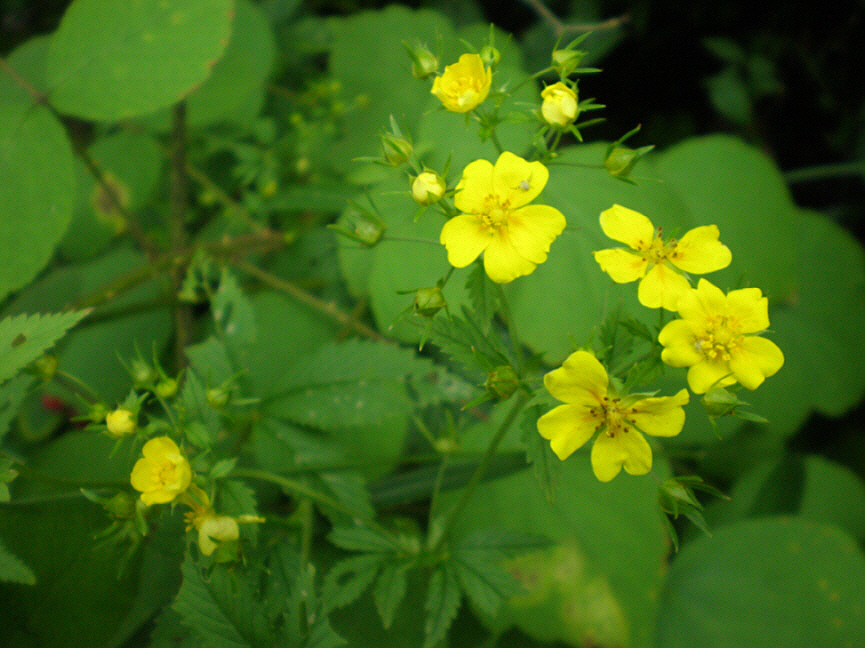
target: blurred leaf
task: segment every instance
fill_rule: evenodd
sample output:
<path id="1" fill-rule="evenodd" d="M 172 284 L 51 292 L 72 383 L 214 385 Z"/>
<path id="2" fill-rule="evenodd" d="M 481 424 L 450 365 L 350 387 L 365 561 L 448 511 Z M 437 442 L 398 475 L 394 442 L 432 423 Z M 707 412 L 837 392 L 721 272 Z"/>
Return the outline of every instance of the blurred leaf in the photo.
<path id="1" fill-rule="evenodd" d="M 458 581 L 467 598 L 478 608 L 483 615 L 494 616 L 498 611 L 503 601 L 523 591 L 521 584 L 501 566 L 503 555 L 500 551 L 485 549 L 460 549 L 455 551 L 452 559 L 449 563 L 453 568 Z"/>
<path id="2" fill-rule="evenodd" d="M 46 91 L 44 64 L 51 36 L 44 35 L 30 38 L 13 50 L 6 58 L 6 64 L 38 91 L 42 92 Z M 24 102 L 35 103 L 35 98 L 30 94 L 8 74 L 3 74 L 0 78 L 0 102 Z"/>
<path id="3" fill-rule="evenodd" d="M 443 640 L 457 613 L 462 599 L 462 594 L 452 566 L 448 561 L 439 566 L 433 573 L 429 581 L 426 601 L 424 608 L 426 612 L 425 635 L 424 648 L 430 648 Z"/>
<path id="4" fill-rule="evenodd" d="M 0 299 L 28 284 L 47 263 L 64 234 L 70 221 L 75 200 L 75 179 L 71 145 L 61 123 L 46 108 L 25 103 L 0 103 L 0 177 L 4 178 L 0 186 L 0 257 L 4 261 L 0 268 Z"/>
<path id="5" fill-rule="evenodd" d="M 336 527 L 327 535 L 330 542 L 343 549 L 351 551 L 374 552 L 394 552 L 397 548 L 391 539 L 367 527 Z"/>
<path id="6" fill-rule="evenodd" d="M 13 554 L 7 550 L 0 540 L 0 581 L 30 585 L 36 584 L 36 578 L 32 570 Z"/>
<path id="7" fill-rule="evenodd" d="M 22 315 L 4 318 L 0 323 L 0 383 L 10 378 L 49 349 L 90 311 L 71 311 L 66 313 Z"/>
<path id="8" fill-rule="evenodd" d="M 257 335 L 257 330 L 253 308 L 250 300 L 241 289 L 234 274 L 223 268 L 219 286 L 212 298 L 211 303 L 212 313 L 215 321 L 226 341 L 227 347 L 232 348 L 242 347 L 255 342 Z"/>
<path id="9" fill-rule="evenodd" d="M 489 333 L 491 323 L 494 316 L 499 307 L 500 300 L 497 286 L 487 277 L 483 264 L 473 264 L 466 283 L 466 287 L 469 295 L 475 315 L 475 321 L 480 324 L 481 331 L 485 334 Z"/>
<path id="10" fill-rule="evenodd" d="M 46 65 L 51 104 L 60 112 L 85 119 L 112 121 L 145 114 L 178 102 L 209 76 L 213 66 L 225 50 L 231 32 L 234 4 L 232 0 L 180 0 L 170 3 L 153 0 L 143 0 L 127 5 L 123 12 L 117 12 L 114 6 L 101 0 L 76 0 L 67 10 L 56 33 L 51 40 Z"/>
<path id="11" fill-rule="evenodd" d="M 33 376 L 25 374 L 21 374 L 0 387 L 0 442 L 7 432 L 12 421 L 17 414 L 20 406 L 22 402 L 29 392 L 31 387 L 35 380 Z"/>
<path id="12" fill-rule="evenodd" d="M 386 562 L 380 572 L 375 586 L 373 590 L 373 597 L 385 630 L 392 626 L 397 610 L 405 596 L 408 584 L 407 573 L 408 569 L 406 565 L 396 562 Z"/>
<path id="13" fill-rule="evenodd" d="M 753 113 L 752 102 L 744 79 L 738 69 L 732 66 L 727 66 L 719 73 L 709 77 L 705 81 L 711 102 L 715 109 L 724 117 L 739 126 L 747 126 L 753 122 Z"/>
<path id="14" fill-rule="evenodd" d="M 660 648 L 691 647 L 697 635 L 702 645 L 803 648 L 816 646 L 854 646 L 865 636 L 865 619 L 861 612 L 861 603 L 865 598 L 865 558 L 852 539 L 836 527 L 817 524 L 797 517 L 781 517 L 742 521 L 719 529 L 712 538 L 702 537 L 682 548 L 673 564 L 663 592 L 656 645 Z"/>
<path id="15" fill-rule="evenodd" d="M 384 563 L 388 560 L 388 553 L 374 553 L 357 555 L 342 560 L 333 565 L 325 577 L 322 589 L 322 599 L 326 606 L 328 611 L 354 603 L 372 584 Z"/>

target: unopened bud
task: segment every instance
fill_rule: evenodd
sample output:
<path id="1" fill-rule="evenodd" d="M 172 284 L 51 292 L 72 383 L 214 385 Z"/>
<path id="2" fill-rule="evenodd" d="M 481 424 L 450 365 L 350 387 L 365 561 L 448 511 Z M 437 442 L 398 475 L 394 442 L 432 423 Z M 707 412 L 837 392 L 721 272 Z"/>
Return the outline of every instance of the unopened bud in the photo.
<path id="1" fill-rule="evenodd" d="M 131 362 L 130 371 L 133 381 L 136 387 L 148 387 L 156 381 L 159 377 L 156 369 L 146 362 L 138 358 L 134 358 Z"/>
<path id="2" fill-rule="evenodd" d="M 105 421 L 107 429 L 109 435 L 115 438 L 121 438 L 132 434 L 136 431 L 137 427 L 136 417 L 134 413 L 124 408 L 119 408 L 106 415 Z"/>
<path id="3" fill-rule="evenodd" d="M 432 286 L 434 287 L 418 289 L 415 294 L 414 303 L 414 309 L 416 313 L 426 317 L 431 317 L 447 305 L 440 286 Z"/>
<path id="4" fill-rule="evenodd" d="M 559 82 L 545 88 L 541 94 L 543 101 L 541 110 L 543 118 L 548 124 L 560 128 L 566 128 L 575 121 L 579 111 L 577 96 L 573 89 Z"/>
<path id="5" fill-rule="evenodd" d="M 443 178 L 434 171 L 424 171 L 413 180 L 411 187 L 412 197 L 418 203 L 425 206 L 435 203 L 444 196 L 446 189 L 446 184 Z"/>
<path id="6" fill-rule="evenodd" d="M 382 142 L 383 154 L 386 161 L 393 166 L 399 166 L 405 163 L 411 155 L 413 150 L 413 145 L 407 139 L 390 134 L 386 134 L 381 137 Z"/>
<path id="7" fill-rule="evenodd" d="M 45 354 L 36 360 L 33 366 L 39 378 L 45 382 L 50 382 L 56 374 L 58 367 L 58 359 L 54 356 L 49 354 Z"/>
<path id="8" fill-rule="evenodd" d="M 516 373 L 512 367 L 508 365 L 504 365 L 495 368 L 490 372 L 484 385 L 488 391 L 500 400 L 506 400 L 516 391 L 519 386 L 519 379 Z"/>
<path id="9" fill-rule="evenodd" d="M 406 45 L 406 47 L 412 60 L 412 73 L 415 78 L 419 79 L 423 79 L 435 74 L 438 70 L 439 62 L 437 57 L 432 54 L 426 46 L 420 45 L 413 47 Z"/>
<path id="10" fill-rule="evenodd" d="M 610 174 L 616 177 L 625 178 L 629 175 L 638 162 L 648 151 L 652 150 L 653 146 L 642 147 L 635 150 L 625 146 L 617 145 L 608 149 L 605 161 L 605 166 Z"/>
<path id="11" fill-rule="evenodd" d="M 211 407 L 218 410 L 223 409 L 228 403 L 230 399 L 230 391 L 223 387 L 214 387 L 206 390 L 206 399 Z"/>
<path id="12" fill-rule="evenodd" d="M 172 378 L 164 378 L 157 383 L 154 389 L 155 394 L 162 399 L 167 399 L 172 397 L 178 392 L 178 383 L 176 379 Z"/>
<path id="13" fill-rule="evenodd" d="M 721 417 L 732 413 L 738 406 L 742 404 L 736 395 L 724 388 L 714 387 L 704 394 L 701 400 L 704 409 L 709 416 L 714 417 Z"/>
<path id="14" fill-rule="evenodd" d="M 486 66 L 493 68 L 500 62 L 501 54 L 498 49 L 490 45 L 485 45 L 480 49 L 479 55 Z"/>
<path id="15" fill-rule="evenodd" d="M 570 76 L 579 66 L 586 52 L 580 50 L 570 49 L 562 49 L 554 50 L 552 54 L 552 65 L 562 78 Z"/>

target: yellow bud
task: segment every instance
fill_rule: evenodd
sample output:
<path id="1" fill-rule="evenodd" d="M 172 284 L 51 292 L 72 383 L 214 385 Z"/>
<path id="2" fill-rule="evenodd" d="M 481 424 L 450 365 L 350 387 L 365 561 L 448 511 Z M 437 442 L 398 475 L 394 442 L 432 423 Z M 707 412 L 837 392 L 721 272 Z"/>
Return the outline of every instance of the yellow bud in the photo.
<path id="1" fill-rule="evenodd" d="M 558 81 L 553 85 L 546 87 L 541 94 L 543 101 L 541 110 L 544 119 L 548 124 L 560 128 L 565 128 L 574 122 L 579 112 L 577 96 L 573 89 Z"/>
<path id="2" fill-rule="evenodd" d="M 413 180 L 411 188 L 413 199 L 418 203 L 422 205 L 428 205 L 436 202 L 442 198 L 446 190 L 446 183 L 438 174 L 432 171 L 424 171 Z"/>
<path id="3" fill-rule="evenodd" d="M 120 408 L 111 412 L 106 415 L 106 423 L 108 434 L 115 438 L 121 438 L 132 434 L 136 431 L 137 427 L 135 414 L 127 409 Z"/>
<path id="4" fill-rule="evenodd" d="M 200 551 L 206 556 L 210 556 L 217 549 L 219 542 L 227 542 L 237 540 L 239 536 L 239 530 L 236 519 L 229 516 L 217 516 L 213 515 L 205 518 L 199 528 L 198 538 Z"/>
<path id="5" fill-rule="evenodd" d="M 463 54 L 457 62 L 445 67 L 444 73 L 435 78 L 431 93 L 438 97 L 446 109 L 453 112 L 464 113 L 472 110 L 485 100 L 491 87 L 492 75 L 490 67 L 486 66 L 482 57 L 477 54 Z"/>

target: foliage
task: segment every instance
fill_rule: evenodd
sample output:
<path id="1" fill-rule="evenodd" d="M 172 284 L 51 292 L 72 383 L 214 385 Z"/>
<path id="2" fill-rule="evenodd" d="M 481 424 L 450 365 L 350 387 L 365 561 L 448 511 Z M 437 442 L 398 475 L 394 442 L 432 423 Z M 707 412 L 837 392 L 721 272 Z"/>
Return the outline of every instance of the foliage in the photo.
<path id="1" fill-rule="evenodd" d="M 618 111 L 588 95 L 598 59 L 620 38 L 616 24 L 558 43 L 533 29 L 520 41 L 497 28 L 430 9 L 386 8 L 324 18 L 290 0 L 140 0 L 123 11 L 98 0 L 72 0 L 55 32 L 29 39 L 0 60 L 0 583 L 2 642 L 18 646 L 342 646 L 581 645 L 674 648 L 700 636 L 719 645 L 846 646 L 863 636 L 865 483 L 852 469 L 793 449 L 808 416 L 843 416 L 865 395 L 865 256 L 859 242 L 825 214 L 798 207 L 773 159 L 735 136 L 717 134 L 686 139 L 663 149 L 627 146 L 638 126 L 611 142 L 589 141 L 603 114 Z M 704 43 L 727 65 L 707 88 L 719 111 L 742 125 L 753 122 L 753 98 L 775 94 L 771 71 L 725 40 Z M 652 234 L 611 236 L 637 252 L 612 251 L 600 216 L 617 204 L 644 215 Z M 688 294 L 647 309 L 635 283 L 648 269 Z M 733 258 L 700 266 L 687 234 L 707 224 Z M 657 336 L 673 323 L 680 349 L 706 354 L 689 365 L 672 367 Z M 722 371 L 688 396 L 685 366 Z M 540 418 L 556 438 L 556 453 L 537 429 Z M 694 268 L 716 269 L 702 284 L 698 292 Z M 617 262 L 599 266 L 592 253 L 601 249 Z"/>

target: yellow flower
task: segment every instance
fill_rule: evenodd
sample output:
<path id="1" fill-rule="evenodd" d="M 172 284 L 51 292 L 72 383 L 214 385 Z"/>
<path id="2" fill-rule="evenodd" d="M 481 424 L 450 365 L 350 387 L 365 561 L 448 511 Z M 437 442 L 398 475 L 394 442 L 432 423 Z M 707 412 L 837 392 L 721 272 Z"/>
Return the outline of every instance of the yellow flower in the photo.
<path id="1" fill-rule="evenodd" d="M 561 82 L 557 82 L 553 85 L 547 87 L 541 92 L 541 96 L 544 100 L 541 109 L 544 120 L 551 125 L 564 128 L 574 122 L 579 112 L 576 93 L 572 89 Z"/>
<path id="2" fill-rule="evenodd" d="M 446 190 L 446 186 L 445 182 L 440 175 L 433 171 L 424 171 L 417 176 L 413 181 L 411 187 L 412 198 L 420 205 L 429 205 L 434 203 L 442 198 Z"/>
<path id="3" fill-rule="evenodd" d="M 680 240 L 672 239 L 666 242 L 660 237 L 661 228 L 655 229 L 650 220 L 641 213 L 616 205 L 601 213 L 600 224 L 606 236 L 630 246 L 630 250 L 620 248 L 595 251 L 594 255 L 602 270 L 608 273 L 616 283 L 626 283 L 642 279 L 638 291 L 639 302 L 649 308 L 664 308 L 675 312 L 680 295 L 691 288 L 686 277 L 680 272 L 702 274 L 719 270 L 728 266 L 732 258 L 730 250 L 718 240 L 720 230 L 714 225 L 698 227 L 689 231 Z"/>
<path id="4" fill-rule="evenodd" d="M 547 183 L 549 172 L 541 162 L 529 162 L 509 152 L 503 152 L 494 165 L 486 160 L 476 160 L 467 166 L 456 189 L 455 205 L 462 213 L 445 223 L 440 236 L 440 242 L 447 247 L 448 261 L 455 267 L 464 267 L 470 264 L 483 252 L 485 269 L 488 276 L 497 283 L 507 283 L 519 276 L 530 274 L 536 266 L 546 260 L 550 245 L 566 226 L 564 215 L 553 207 L 541 205 L 528 205 L 541 191 Z"/>
<path id="5" fill-rule="evenodd" d="M 490 67 L 485 67 L 481 58 L 478 54 L 463 54 L 457 63 L 445 67 L 444 73 L 436 78 L 431 89 L 431 93 L 438 97 L 446 109 L 453 112 L 464 113 L 472 110 L 485 100 L 491 87 L 492 73 Z"/>
<path id="6" fill-rule="evenodd" d="M 774 343 L 755 334 L 763 331 L 769 326 L 768 301 L 757 287 L 731 291 L 726 295 L 718 288 L 705 279 L 700 279 L 697 289 L 690 289 L 680 297 L 678 304 L 679 319 L 669 322 L 659 334 L 659 343 L 665 347 L 661 356 L 664 362 L 675 367 L 690 367 L 687 377 L 691 390 L 698 394 L 707 392 L 713 386 L 724 387 L 738 382 L 748 389 L 756 389 L 767 377 L 776 373 L 784 363 L 783 353 Z"/>
<path id="7" fill-rule="evenodd" d="M 192 472 L 188 461 L 171 438 L 164 436 L 150 439 L 142 449 L 143 457 L 136 462 L 131 475 L 131 484 L 137 490 L 142 492 L 141 499 L 146 505 L 169 502 L 187 489 L 191 481 Z"/>
<path id="8" fill-rule="evenodd" d="M 196 521 L 196 527 L 198 530 L 198 537 L 199 547 L 203 555 L 210 556 L 216 549 L 219 543 L 237 540 L 239 536 L 239 530 L 237 522 L 233 517 L 221 515 L 210 515 Z"/>
<path id="9" fill-rule="evenodd" d="M 592 467 L 597 478 L 603 482 L 611 481 L 623 467 L 630 475 L 646 474 L 652 467 L 652 451 L 643 434 L 666 437 L 678 435 L 684 425 L 685 414 L 682 408 L 689 400 L 687 390 L 682 389 L 673 397 L 658 397 L 618 396 L 610 385 L 607 372 L 598 360 L 589 352 L 577 351 L 567 358 L 561 367 L 545 375 L 544 383 L 548 391 L 556 398 L 566 403 L 555 408 L 541 417 L 537 423 L 540 435 L 551 442 L 551 447 L 560 460 L 564 460 L 598 432 L 591 454 Z"/>
<path id="10" fill-rule="evenodd" d="M 124 408 L 119 408 L 106 414 L 106 425 L 108 434 L 115 438 L 120 438 L 134 433 L 137 427 L 136 419 L 134 413 Z"/>

